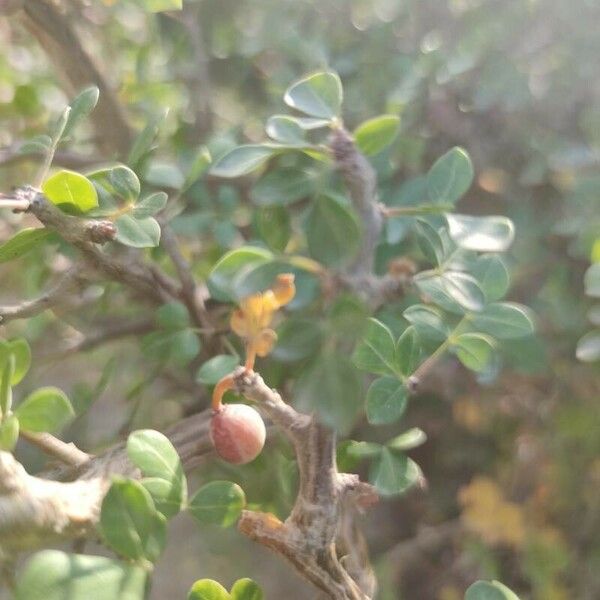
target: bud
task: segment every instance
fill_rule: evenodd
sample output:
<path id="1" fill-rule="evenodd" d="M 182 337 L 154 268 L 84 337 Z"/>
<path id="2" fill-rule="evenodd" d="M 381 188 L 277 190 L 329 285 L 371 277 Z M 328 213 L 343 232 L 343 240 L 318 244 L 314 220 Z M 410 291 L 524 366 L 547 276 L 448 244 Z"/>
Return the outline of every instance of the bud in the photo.
<path id="1" fill-rule="evenodd" d="M 210 427 L 210 436 L 217 453 L 223 460 L 235 464 L 245 464 L 255 459 L 260 453 L 264 445 L 266 437 L 266 431 L 264 423 L 259 413 L 252 407 L 242 404 L 225 404 L 213 414 Z"/>

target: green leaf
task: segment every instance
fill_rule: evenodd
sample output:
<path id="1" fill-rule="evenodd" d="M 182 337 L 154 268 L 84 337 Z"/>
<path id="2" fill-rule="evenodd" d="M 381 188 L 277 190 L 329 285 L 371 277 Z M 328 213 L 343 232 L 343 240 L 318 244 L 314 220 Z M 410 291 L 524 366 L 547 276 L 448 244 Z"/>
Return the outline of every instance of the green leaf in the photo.
<path id="1" fill-rule="evenodd" d="M 425 432 L 420 429 L 415 427 L 399 435 L 388 442 L 386 446 L 392 450 L 399 451 L 406 451 L 417 447 L 423 444 L 427 439 Z"/>
<path id="2" fill-rule="evenodd" d="M 600 297 L 600 261 L 591 265 L 586 271 L 584 278 L 584 284 L 585 294 L 592 297 Z"/>
<path id="3" fill-rule="evenodd" d="M 378 457 L 371 466 L 369 479 L 381 495 L 388 496 L 402 494 L 419 482 L 422 478 L 422 472 L 418 465 L 411 459 L 404 455 L 399 455 L 384 447 Z"/>
<path id="4" fill-rule="evenodd" d="M 21 230 L 10 239 L 0 246 L 0 263 L 4 263 L 20 257 L 24 255 L 45 241 L 51 235 L 51 231 L 45 228 L 27 228 Z"/>
<path id="5" fill-rule="evenodd" d="M 15 362 L 14 366 L 14 370 L 11 381 L 11 385 L 16 385 L 21 382 L 24 377 L 30 369 L 32 359 L 30 346 L 24 338 L 18 338 L 6 342 L 6 348 L 14 357 Z M 3 350 L 0 345 L 0 364 Z"/>
<path id="6" fill-rule="evenodd" d="M 185 177 L 177 165 L 171 163 L 152 161 L 144 173 L 144 179 L 147 183 L 156 187 L 167 188 L 178 190 L 184 187 Z"/>
<path id="7" fill-rule="evenodd" d="M 408 391 L 403 383 L 397 379 L 392 377 L 381 377 L 372 382 L 367 392 L 366 403 L 366 410 L 367 418 L 370 424 L 375 425 L 388 424 L 397 421 L 402 415 L 406 409 L 408 397 Z"/>
<path id="8" fill-rule="evenodd" d="M 187 328 L 190 324 L 190 317 L 187 309 L 185 305 L 177 300 L 163 305 L 156 311 L 156 320 L 160 327 L 167 330 L 177 330 Z"/>
<path id="9" fill-rule="evenodd" d="M 380 444 L 362 441 L 350 441 L 346 451 L 349 455 L 357 459 L 372 458 L 378 456 L 381 451 L 382 446 Z"/>
<path id="10" fill-rule="evenodd" d="M 400 125 L 400 117 L 396 115 L 382 115 L 363 122 L 354 130 L 354 137 L 357 145 L 361 152 L 368 156 L 377 154 L 392 143 L 396 137 L 398 133 Z"/>
<path id="11" fill-rule="evenodd" d="M 231 589 L 231 600 L 263 600 L 264 595 L 259 585 L 251 579 L 247 578 L 242 578 L 235 582 Z"/>
<path id="12" fill-rule="evenodd" d="M 143 219 L 154 215 L 164 209 L 167 204 L 168 198 L 167 194 L 163 192 L 158 192 L 148 196 L 137 203 L 132 211 L 132 216 L 137 219 Z"/>
<path id="13" fill-rule="evenodd" d="M 266 145 L 257 144 L 253 145 L 243 145 L 235 148 L 218 159 L 210 169 L 210 173 L 215 176 L 226 178 L 235 178 L 249 173 L 258 168 L 277 152 L 277 149 Z"/>
<path id="14" fill-rule="evenodd" d="M 457 271 L 447 271 L 440 275 L 436 275 L 434 271 L 420 272 L 414 279 L 418 289 L 435 303 L 452 312 L 457 312 L 456 308 L 471 311 L 481 311 L 485 304 L 485 295 L 476 279 L 469 274 Z"/>
<path id="15" fill-rule="evenodd" d="M 420 336 L 424 338 L 439 341 L 445 341 L 449 334 L 449 328 L 443 319 L 443 314 L 437 309 L 433 307 L 421 304 L 415 304 L 406 309 L 403 314 L 404 318 L 412 324 Z"/>
<path id="16" fill-rule="evenodd" d="M 519 600 L 515 593 L 498 581 L 485 582 L 487 581 L 477 581 L 468 588 L 465 595 L 465 600 Z"/>
<path id="17" fill-rule="evenodd" d="M 200 146 L 197 151 L 195 156 L 188 169 L 182 190 L 185 191 L 191 187 L 194 183 L 200 179 L 208 169 L 212 161 L 212 157 L 209 150 L 206 146 Z"/>
<path id="18" fill-rule="evenodd" d="M 195 332 L 190 329 L 184 329 L 182 330 L 156 331 L 147 335 L 142 338 L 142 352 L 150 359 L 156 360 L 160 362 L 169 362 L 177 366 L 184 367 L 190 363 L 198 354 L 201 348 L 200 342 Z"/>
<path id="19" fill-rule="evenodd" d="M 33 392 L 24 399 L 16 409 L 15 413 L 19 420 L 22 430 L 37 432 L 47 432 L 54 433 L 59 431 L 74 418 L 75 413 L 69 399 L 62 390 L 54 387 L 43 387 Z"/>
<path id="20" fill-rule="evenodd" d="M 141 162 L 153 149 L 153 145 L 159 132 L 160 123 L 166 118 L 167 112 L 166 110 L 159 115 L 151 117 L 142 131 L 136 136 L 127 159 L 128 164 L 137 167 Z"/>
<path id="21" fill-rule="evenodd" d="M 456 146 L 450 150 L 436 161 L 427 174 L 427 185 L 429 197 L 432 202 L 444 204 L 454 204 L 469 188 L 473 180 L 474 174 L 473 166 L 469 157 L 465 150 Z"/>
<path id="22" fill-rule="evenodd" d="M 212 481 L 199 489 L 192 498 L 189 504 L 189 509 L 192 515 L 202 524 L 214 524 L 223 527 L 228 527 L 234 524 L 239 518 L 246 503 L 245 495 L 241 487 L 234 483 L 226 481 Z"/>
<path id="23" fill-rule="evenodd" d="M 8 414 L 0 423 L 0 450 L 10 452 L 12 452 L 18 440 L 20 428 L 18 418 L 13 414 Z"/>
<path id="24" fill-rule="evenodd" d="M 15 596 L 15 600 L 92 600 L 143 600 L 145 595 L 147 572 L 142 568 L 109 558 L 97 556 L 67 554 L 57 550 L 45 550 L 34 555 L 28 562 L 18 581 Z"/>
<path id="25" fill-rule="evenodd" d="M 510 284 L 510 278 L 508 270 L 504 261 L 499 255 L 493 254 L 486 254 L 478 257 L 471 270 L 471 274 L 475 276 L 485 294 L 486 302 L 493 302 L 501 299 L 506 293 Z"/>
<path id="26" fill-rule="evenodd" d="M 296 82 L 289 87 L 284 96 L 284 101 L 291 107 L 311 116 L 320 118 L 329 119 L 339 116 L 343 97 L 342 85 L 338 75 L 332 72 L 318 72 Z"/>
<path id="27" fill-rule="evenodd" d="M 179 512 L 186 501 L 187 493 L 187 483 L 179 457 L 171 442 L 161 433 L 151 430 L 140 430 L 130 434 L 127 443 L 127 454 L 132 463 L 140 469 L 145 477 L 141 482 L 144 487 L 151 495 L 158 511 L 162 513 L 165 517 L 170 518 Z"/>
<path id="28" fill-rule="evenodd" d="M 369 318 L 364 336 L 355 349 L 352 360 L 359 369 L 373 373 L 383 375 L 396 374 L 397 370 L 394 339 L 391 332 L 387 326 L 373 318 Z"/>
<path id="29" fill-rule="evenodd" d="M 216 300 L 221 301 L 234 301 L 238 300 L 235 289 L 238 282 L 249 272 L 260 265 L 270 263 L 273 259 L 273 254 L 269 251 L 261 248 L 246 246 L 231 251 L 224 255 L 215 265 L 209 275 L 208 280 L 208 287 L 212 297 Z"/>
<path id="30" fill-rule="evenodd" d="M 459 247 L 469 250 L 483 252 L 504 252 L 510 247 L 514 239 L 514 226 L 511 220 L 502 216 L 494 216 L 478 217 L 456 214 L 447 214 L 446 218 L 448 223 L 450 236 Z"/>
<path id="31" fill-rule="evenodd" d="M 215 385 L 222 378 L 233 371 L 239 364 L 239 357 L 231 355 L 217 355 L 210 359 L 201 366 L 196 376 L 197 381 L 206 385 Z"/>
<path id="32" fill-rule="evenodd" d="M 351 209 L 331 196 L 323 195 L 316 199 L 306 219 L 305 230 L 309 251 L 312 257 L 324 264 L 331 267 L 339 267 L 349 263 L 355 256 L 359 250 L 362 233 L 357 217 Z"/>
<path id="33" fill-rule="evenodd" d="M 50 149 L 52 145 L 52 139 L 47 135 L 38 135 L 24 142 L 20 145 L 18 150 L 19 154 L 46 154 Z"/>
<path id="34" fill-rule="evenodd" d="M 294 362 L 307 358 L 316 354 L 321 344 L 322 338 L 322 330 L 318 323 L 313 319 L 286 319 L 277 331 L 277 342 L 270 356 L 279 362 Z"/>
<path id="35" fill-rule="evenodd" d="M 411 375 L 420 363 L 422 358 L 422 350 L 419 338 L 418 328 L 412 325 L 407 327 L 398 340 L 396 344 L 396 359 L 395 361 L 398 366 L 400 373 L 406 376 Z"/>
<path id="36" fill-rule="evenodd" d="M 494 340 L 488 336 L 477 333 L 464 333 L 452 340 L 452 347 L 454 352 L 464 366 L 476 372 L 481 372 L 485 370 L 492 360 L 494 352 Z"/>
<path id="37" fill-rule="evenodd" d="M 292 232 L 290 214 L 283 206 L 269 206 L 255 210 L 254 220 L 256 231 L 260 238 L 272 249 L 276 251 L 283 252 L 289 241 Z"/>
<path id="38" fill-rule="evenodd" d="M 90 114 L 97 104 L 99 97 L 99 89 L 95 86 L 90 86 L 81 91 L 73 100 L 70 104 L 71 109 L 63 133 L 63 137 L 67 137 L 71 132 L 84 118 Z"/>
<path id="39" fill-rule="evenodd" d="M 139 482 L 120 478 L 115 478 L 103 500 L 101 509 L 99 529 L 105 542 L 116 552 L 122 556 L 135 560 L 145 560 L 151 562 L 155 562 L 161 554 L 166 542 L 166 520 L 156 509 L 149 493 Z"/>
<path id="40" fill-rule="evenodd" d="M 125 214 L 119 217 L 115 222 L 117 230 L 116 240 L 125 245 L 137 248 L 154 247 L 158 246 L 160 242 L 161 232 L 160 226 L 156 220 L 152 217 L 138 219 L 131 215 Z"/>
<path id="41" fill-rule="evenodd" d="M 42 184 L 42 191 L 48 200 L 52 203 L 59 206 L 64 205 L 75 208 L 82 213 L 84 213 L 94 208 L 98 207 L 98 198 L 96 190 L 94 186 L 89 179 L 78 173 L 67 170 L 61 170 L 50 177 Z"/>
<path id="42" fill-rule="evenodd" d="M 473 328 L 488 334 L 498 339 L 512 339 L 529 336 L 534 332 L 534 324 L 525 307 L 514 303 L 502 302 L 504 303 L 495 303 L 487 305 L 482 312 L 474 314 L 470 316 L 470 322 Z"/>
<path id="43" fill-rule="evenodd" d="M 223 586 L 214 580 L 207 579 L 203 579 L 195 582 L 189 592 L 186 600 L 231 600 L 231 596 Z"/>
<path id="44" fill-rule="evenodd" d="M 50 130 L 50 136 L 56 145 L 62 139 L 69 117 L 71 111 L 71 107 L 67 106 L 59 116 L 51 127 Z"/>
<path id="45" fill-rule="evenodd" d="M 577 359 L 583 362 L 594 362 L 600 360 L 600 330 L 595 330 L 588 333 L 581 338 L 577 344 L 576 355 Z"/>
<path id="46" fill-rule="evenodd" d="M 250 192 L 251 199 L 259 206 L 287 205 L 306 197 L 314 191 L 314 179 L 311 179 L 306 172 L 295 168 L 284 168 L 268 172 L 264 176 L 259 179 Z"/>
<path id="47" fill-rule="evenodd" d="M 295 118 L 284 115 L 274 115 L 269 118 L 266 125 L 266 132 L 269 137 L 278 142 L 285 144 L 296 144 L 303 146 L 307 144 L 305 137 L 305 131 L 298 123 Z"/>
<path id="48" fill-rule="evenodd" d="M 315 357 L 313 361 L 302 373 L 295 384 L 294 391 L 295 403 L 298 409 L 307 412 L 315 411 L 319 415 L 321 422 L 333 428 L 342 434 L 346 434 L 354 424 L 363 402 L 362 379 L 358 372 L 344 355 L 327 352 Z"/>
<path id="49" fill-rule="evenodd" d="M 109 173 L 109 180 L 116 195 L 120 198 L 128 202 L 133 202 L 138 199 L 141 189 L 140 182 L 136 174 L 129 168 L 123 165 L 119 165 L 111 169 Z"/>
<path id="50" fill-rule="evenodd" d="M 432 263 L 439 266 L 443 263 L 446 253 L 442 239 L 438 231 L 431 226 L 428 222 L 419 220 L 415 223 L 415 228 L 417 235 L 417 242 L 426 259 Z"/>
<path id="51" fill-rule="evenodd" d="M 155 13 L 178 10 L 182 10 L 183 6 L 183 0 L 137 0 L 140 1 L 143 7 L 150 12 Z"/>

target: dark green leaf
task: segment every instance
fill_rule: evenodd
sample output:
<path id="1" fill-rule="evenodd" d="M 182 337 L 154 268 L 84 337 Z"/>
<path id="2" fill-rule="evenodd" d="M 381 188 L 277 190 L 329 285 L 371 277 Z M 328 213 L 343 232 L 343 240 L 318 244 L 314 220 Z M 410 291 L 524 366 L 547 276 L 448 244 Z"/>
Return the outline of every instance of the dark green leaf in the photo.
<path id="1" fill-rule="evenodd" d="M 80 92 L 76 98 L 70 103 L 71 110 L 69 114 L 67 122 L 63 132 L 63 137 L 67 137 L 71 132 L 84 118 L 90 114 L 97 104 L 99 97 L 99 89 L 95 86 L 90 86 Z"/>
<path id="2" fill-rule="evenodd" d="M 402 454 L 396 454 L 389 449 L 384 447 L 378 457 L 373 463 L 370 470 L 370 481 L 377 489 L 380 494 L 384 496 L 398 495 L 403 493 L 416 484 L 422 479 L 422 473 L 420 468 L 413 460 Z"/>
<path id="3" fill-rule="evenodd" d="M 10 452 L 12 452 L 18 440 L 19 434 L 19 422 L 17 417 L 13 414 L 9 414 L 0 421 L 0 450 Z"/>
<path id="4" fill-rule="evenodd" d="M 137 203 L 133 209 L 132 216 L 137 219 L 143 219 L 154 215 L 164 209 L 168 200 L 167 194 L 163 192 L 158 192 L 148 196 Z"/>
<path id="5" fill-rule="evenodd" d="M 269 206 L 256 210 L 255 215 L 255 226 L 258 236 L 272 249 L 279 252 L 283 252 L 287 245 L 292 231 L 291 224 L 291 220 L 288 212 L 283 206 Z"/>
<path id="6" fill-rule="evenodd" d="M 315 201 L 307 217 L 305 229 L 310 255 L 314 258 L 327 266 L 336 267 L 349 263 L 355 256 L 359 249 L 362 233 L 355 213 L 348 207 L 331 196 L 320 196 Z"/>
<path id="7" fill-rule="evenodd" d="M 265 206 L 280 205 L 288 205 L 309 195 L 314 191 L 314 180 L 310 178 L 308 174 L 301 170 L 293 168 L 285 168 L 271 171 L 260 178 L 252 189 L 250 195 L 252 199 L 256 204 Z"/>
<path id="8" fill-rule="evenodd" d="M 218 355 L 213 357 L 203 364 L 198 371 L 196 378 L 197 381 L 206 385 L 215 385 L 222 378 L 233 371 L 239 364 L 239 357 L 230 355 Z"/>
<path id="9" fill-rule="evenodd" d="M 527 311 L 523 306 L 513 303 L 504 302 L 502 303 L 494 303 L 486 306 L 482 312 L 474 314 L 470 317 L 470 321 L 474 329 L 488 334 L 499 339 L 511 339 L 529 336 L 534 332 L 534 324 Z"/>
<path id="10" fill-rule="evenodd" d="M 4 263 L 20 257 L 24 255 L 45 241 L 51 235 L 51 231 L 45 228 L 27 228 L 21 230 L 10 239 L 0 246 L 0 263 Z"/>
<path id="11" fill-rule="evenodd" d="M 15 411 L 20 423 L 21 429 L 34 432 L 47 432 L 54 433 L 59 431 L 74 418 L 75 413 L 69 399 L 60 389 L 52 387 L 43 387 L 33 392 L 22 401 Z"/>
<path id="12" fill-rule="evenodd" d="M 492 302 L 501 299 L 506 293 L 509 287 L 510 279 L 508 270 L 504 262 L 500 256 L 495 254 L 488 254 L 479 256 L 471 271 L 479 283 L 484 292 L 487 302 Z"/>
<path id="13" fill-rule="evenodd" d="M 151 562 L 155 562 L 161 554 L 166 542 L 166 520 L 156 509 L 153 501 L 148 491 L 138 481 L 115 478 L 103 500 L 100 517 L 100 531 L 105 542 L 116 552 L 122 556 L 135 560 L 145 560 Z"/>
<path id="14" fill-rule="evenodd" d="M 158 324 L 163 328 L 169 330 L 173 330 L 184 329 L 190 325 L 190 319 L 188 311 L 185 305 L 177 300 L 163 305 L 156 312 L 156 319 Z"/>
<path id="15" fill-rule="evenodd" d="M 305 136 L 305 131 L 294 118 L 284 115 L 276 115 L 269 118 L 266 127 L 266 133 L 274 140 L 286 144 L 291 144 L 306 145 Z"/>
<path id="16" fill-rule="evenodd" d="M 116 195 L 124 200 L 128 202 L 133 202 L 138 199 L 141 189 L 139 180 L 136 174 L 129 168 L 123 165 L 119 165 L 111 169 L 109 173 L 109 180 Z"/>
<path id="17" fill-rule="evenodd" d="M 408 392 L 404 384 L 396 378 L 390 377 L 384 377 L 374 380 L 367 391 L 366 404 L 366 411 L 368 422 L 374 425 L 388 424 L 397 421 L 403 414 L 407 406 Z"/>
<path id="18" fill-rule="evenodd" d="M 403 314 L 404 318 L 408 320 L 414 327 L 420 336 L 424 338 L 439 341 L 444 341 L 447 337 L 449 333 L 449 327 L 444 321 L 442 312 L 433 307 L 421 304 L 416 304 L 409 307 Z"/>
<path id="19" fill-rule="evenodd" d="M 468 189 L 472 182 L 474 174 L 472 163 L 467 153 L 462 148 L 456 147 L 450 150 L 436 161 L 427 174 L 427 184 L 430 200 L 437 203 L 450 204 L 454 204 Z"/>
<path id="20" fill-rule="evenodd" d="M 362 340 L 355 349 L 353 356 L 353 362 L 360 369 L 376 374 L 385 375 L 396 374 L 398 367 L 396 362 L 395 345 L 393 337 L 387 326 L 375 319 L 371 318 L 368 322 L 367 328 Z"/>
<path id="21" fill-rule="evenodd" d="M 452 346 L 453 350 L 463 365 L 472 370 L 477 372 L 481 372 L 485 370 L 491 362 L 494 351 L 494 342 L 492 338 L 483 334 L 475 333 L 464 333 L 452 340 Z"/>
<path id="22" fill-rule="evenodd" d="M 286 319 L 277 331 L 278 337 L 277 342 L 271 354 L 274 359 L 283 362 L 293 362 L 313 356 L 317 353 L 322 341 L 322 332 L 318 323 L 313 319 Z"/>
<path id="23" fill-rule="evenodd" d="M 215 176 L 226 178 L 233 178 L 242 176 L 256 169 L 266 162 L 277 151 L 275 148 L 264 145 L 257 144 L 255 145 L 243 145 L 235 148 L 217 160 L 210 169 L 210 173 Z"/>
<path id="24" fill-rule="evenodd" d="M 123 214 L 115 222 L 117 230 L 116 240 L 125 245 L 138 248 L 153 247 L 158 246 L 160 242 L 161 232 L 160 226 L 156 220 L 151 217 L 139 219 L 127 214 Z"/>
<path id="25" fill-rule="evenodd" d="M 408 376 L 412 374 L 421 361 L 423 352 L 421 346 L 417 327 L 411 325 L 403 332 L 396 344 L 396 362 L 401 374 Z"/>
<path id="26" fill-rule="evenodd" d="M 350 441 L 346 451 L 351 456 L 359 459 L 372 458 L 378 455 L 381 451 L 382 446 L 380 444 L 361 441 Z"/>
<path id="27" fill-rule="evenodd" d="M 212 481 L 199 489 L 192 498 L 189 505 L 190 513 L 202 524 L 214 524 L 223 527 L 228 527 L 234 524 L 239 518 L 246 503 L 245 495 L 241 487 L 234 483 L 226 481 Z"/>
<path id="28" fill-rule="evenodd" d="M 417 242 L 426 259 L 435 265 L 441 265 L 446 255 L 445 248 L 441 237 L 437 230 L 432 227 L 427 221 L 418 221 L 415 226 L 417 237 Z"/>
<path id="29" fill-rule="evenodd" d="M 144 174 L 144 180 L 151 185 L 162 188 L 168 188 L 176 190 L 180 190 L 184 185 L 185 181 L 185 177 L 177 165 L 170 163 L 154 161 L 149 165 Z"/>
<path id="30" fill-rule="evenodd" d="M 72 555 L 56 550 L 45 550 L 36 554 L 30 559 L 18 581 L 15 596 L 17 600 L 143 600 L 145 596 L 147 572 L 143 568 L 105 557 L 86 555 Z"/>

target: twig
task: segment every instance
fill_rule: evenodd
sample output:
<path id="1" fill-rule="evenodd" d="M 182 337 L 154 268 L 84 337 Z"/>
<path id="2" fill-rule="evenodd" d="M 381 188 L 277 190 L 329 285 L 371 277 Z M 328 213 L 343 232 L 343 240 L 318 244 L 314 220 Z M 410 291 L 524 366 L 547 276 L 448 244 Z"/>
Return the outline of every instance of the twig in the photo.
<path id="1" fill-rule="evenodd" d="M 68 465 L 77 467 L 85 463 L 90 460 L 91 456 L 77 448 L 74 443 L 66 443 L 59 439 L 48 433 L 38 433 L 21 431 L 19 435 L 24 439 L 41 450 L 46 454 L 55 458 Z"/>
<path id="2" fill-rule="evenodd" d="M 154 320 L 150 318 L 141 318 L 143 319 L 121 321 L 110 324 L 100 331 L 85 336 L 76 342 L 70 345 L 61 355 L 65 355 L 92 350 L 103 344 L 126 337 L 145 334 L 153 330 L 155 325 Z"/>
<path id="3" fill-rule="evenodd" d="M 103 151 L 112 155 L 116 150 L 121 156 L 125 156 L 131 143 L 132 135 L 121 104 L 113 89 L 81 42 L 78 35 L 69 18 L 63 11 L 64 7 L 62 3 L 56 3 L 45 0 L 24 0 L 21 14 L 24 24 L 45 50 L 65 80 L 71 94 L 90 84 L 94 84 L 101 90 L 98 105 L 91 115 L 91 119 L 94 124 L 99 144 Z"/>
<path id="4" fill-rule="evenodd" d="M 162 234 L 161 237 L 161 242 L 174 265 L 181 283 L 181 296 L 188 310 L 193 321 L 197 326 L 207 330 L 211 328 L 210 321 L 205 309 L 198 296 L 196 283 L 193 277 L 189 263 L 183 256 L 180 250 L 178 242 L 170 226 L 165 223 L 161 223 Z"/>
<path id="5" fill-rule="evenodd" d="M 77 266 L 72 268 L 63 275 L 56 285 L 37 298 L 24 301 L 19 304 L 10 306 L 0 306 L 0 324 L 4 325 L 12 320 L 27 318 L 34 316 L 46 310 L 66 302 L 75 285 L 81 279 L 80 268 Z"/>

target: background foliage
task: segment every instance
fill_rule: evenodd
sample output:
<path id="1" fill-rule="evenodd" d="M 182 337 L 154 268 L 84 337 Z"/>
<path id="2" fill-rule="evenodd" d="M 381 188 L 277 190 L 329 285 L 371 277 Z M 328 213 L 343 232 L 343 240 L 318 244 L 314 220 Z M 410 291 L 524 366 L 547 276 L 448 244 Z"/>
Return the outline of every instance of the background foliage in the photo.
<path id="1" fill-rule="evenodd" d="M 440 364 L 403 417 L 403 427 L 421 427 L 429 442 L 410 452 L 427 478 L 428 488 L 382 502 L 368 517 L 367 534 L 381 586 L 380 598 L 458 599 L 476 577 L 501 579 L 526 598 L 553 600 L 600 597 L 598 395 L 598 305 L 597 268 L 587 270 L 600 260 L 600 66 L 600 39 L 593 26 L 600 17 L 600 3 L 532 0 L 365 1 L 205 0 L 186 3 L 183 12 L 149 14 L 145 2 L 67 3 L 69 14 L 114 84 L 139 134 L 127 159 L 147 190 L 163 190 L 180 199 L 169 206 L 197 280 L 206 280 L 222 255 L 245 244 L 259 241 L 258 262 L 289 247 L 303 253 L 298 227 L 306 227 L 309 256 L 331 267 L 352 253 L 356 226 L 339 197 L 324 194 L 311 204 L 301 200 L 320 185 L 318 162 L 308 157 L 281 158 L 278 170 L 229 179 L 205 174 L 208 153 L 216 158 L 239 144 L 261 144 L 268 117 L 286 112 L 281 98 L 292 80 L 320 68 L 336 70 L 344 84 L 344 121 L 350 129 L 379 114 L 400 115 L 399 132 L 384 150 L 364 146 L 378 174 L 382 201 L 393 207 L 421 202 L 422 175 L 453 146 L 465 148 L 474 164 L 474 182 L 457 207 L 462 215 L 507 215 L 515 224 L 516 238 L 510 253 L 510 299 L 533 308 L 538 334 L 510 343 L 502 370 L 473 375 L 452 358 Z M 241 354 L 241 347 L 225 348 L 217 362 L 197 364 L 198 340 L 177 306 L 165 306 L 153 316 L 123 301 L 115 285 L 103 285 L 79 305 L 6 326 L 3 336 L 25 335 L 33 347 L 34 369 L 19 388 L 19 400 L 42 385 L 56 385 L 68 392 L 76 417 L 67 433 L 84 447 L 102 447 L 129 429 L 161 428 L 193 409 L 188 391 L 201 394 L 232 366 L 225 355 Z M 365 303 L 348 294 L 324 309 L 311 304 L 318 292 L 308 276 L 278 332 L 279 341 L 271 357 L 258 364 L 270 386 L 292 387 L 299 405 L 314 398 L 314 385 L 342 392 L 348 404 L 324 409 L 328 418 L 355 439 L 383 445 L 399 432 L 394 426 L 370 427 L 366 417 L 348 414 L 348 407 L 361 405 L 363 379 L 347 359 L 357 340 Z M 47 124 L 79 90 L 67 91 L 31 35 L 11 20 L 0 22 L 0 147 L 0 190 L 34 180 L 39 162 L 23 142 L 48 133 Z M 303 597 L 295 580 L 283 576 L 276 561 L 228 531 L 191 533 L 176 521 L 174 527 L 186 540 L 169 546 L 154 585 L 155 597 L 183 597 L 197 576 L 215 577 L 228 585 L 247 573 L 264 586 L 267 597 Z M 284 516 L 294 498 L 294 468 L 290 451 L 282 445 L 241 470 L 214 463 L 202 465 L 198 481 L 229 479 L 243 486 L 248 501 Z M 1 266 L 3 303 L 37 295 L 51 275 L 62 272 L 72 250 L 52 238 L 19 260 Z M 76 172 L 110 159 L 84 118 L 70 133 L 74 141 L 57 152 L 57 163 Z M 158 324 L 153 331 L 76 354 L 71 350 L 106 324 L 139 320 Z M 152 246 L 157 231 L 147 220 L 162 204 L 159 196 L 127 216 L 118 238 L 132 246 Z M 406 219 L 390 219 L 377 252 L 379 273 L 385 273 L 390 257 L 414 250 Z M 406 301 L 386 304 L 377 316 L 398 337 L 406 325 Z M 125 175 L 115 182 L 124 197 L 138 202 L 139 189 Z M 0 224 L 1 241 L 24 225 L 8 213 Z M 225 301 L 231 291 L 212 272 L 212 296 Z M 318 228 L 330 218 L 340 224 L 340 236 L 324 236 Z M 339 456 L 367 476 L 369 462 L 356 463 L 356 452 Z M 163 250 L 151 248 L 148 255 L 169 269 Z M 22 448 L 30 466 L 40 465 L 40 457 Z M 333 334 L 346 355 L 329 353 Z M 315 181 L 296 177 L 299 167 L 314 174 Z M 428 265 L 427 255 L 417 255 L 420 269 Z M 321 348 L 323 359 L 310 361 Z"/>

